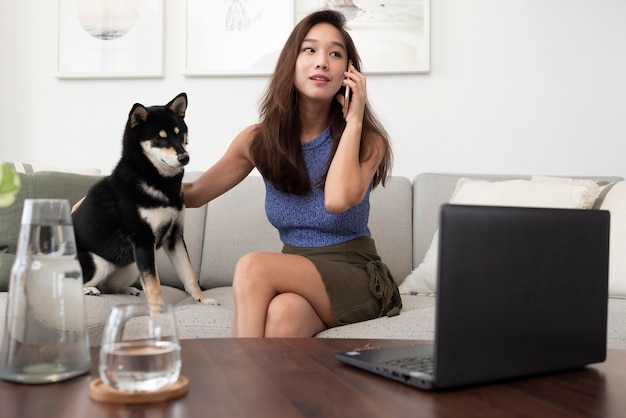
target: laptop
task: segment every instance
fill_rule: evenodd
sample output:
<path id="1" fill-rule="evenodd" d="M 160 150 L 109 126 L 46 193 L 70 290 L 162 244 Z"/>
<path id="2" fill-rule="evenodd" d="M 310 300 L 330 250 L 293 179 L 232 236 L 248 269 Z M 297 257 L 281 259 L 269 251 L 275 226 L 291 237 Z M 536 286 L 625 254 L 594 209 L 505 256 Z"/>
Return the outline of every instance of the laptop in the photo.
<path id="1" fill-rule="evenodd" d="M 339 353 L 335 357 L 343 362 L 421 389 L 450 389 L 490 382 L 582 368 L 589 364 L 605 361 L 606 355 L 608 288 L 609 233 L 610 217 L 608 211 L 592 210 L 453 205 L 444 204 L 440 213 L 440 232 L 435 334 L 433 344 L 390 347 Z"/>

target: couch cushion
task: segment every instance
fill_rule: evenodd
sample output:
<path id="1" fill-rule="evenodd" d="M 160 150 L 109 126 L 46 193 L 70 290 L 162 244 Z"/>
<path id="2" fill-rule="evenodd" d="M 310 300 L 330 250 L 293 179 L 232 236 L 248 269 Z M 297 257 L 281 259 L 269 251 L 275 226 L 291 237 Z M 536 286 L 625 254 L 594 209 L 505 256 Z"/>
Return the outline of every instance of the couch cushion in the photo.
<path id="1" fill-rule="evenodd" d="M 589 179 L 576 179 L 536 176 L 532 181 L 517 179 L 507 179 L 503 181 L 487 181 L 483 178 L 473 179 L 463 177 L 457 178 L 457 184 L 451 194 L 450 202 L 455 203 L 495 205 L 552 207 L 571 208 L 592 208 L 602 189 L 595 182 Z M 401 293 L 416 293 L 433 294 L 436 290 L 437 267 L 438 257 L 438 236 L 436 228 L 439 222 L 435 221 L 435 231 L 423 260 L 407 278 L 401 286 Z"/>
<path id="2" fill-rule="evenodd" d="M 205 238 L 202 253 L 202 265 L 200 271 L 200 283 L 203 288 L 231 286 L 236 263 L 244 254 L 255 251 L 262 251 L 281 252 L 282 246 L 277 231 L 268 221 L 264 210 L 265 188 L 263 180 L 260 176 L 250 175 L 231 190 L 207 204 L 206 223 L 204 227 Z"/>
<path id="3" fill-rule="evenodd" d="M 399 316 L 391 317 L 382 317 L 360 322 L 328 329 L 318 333 L 315 337 L 328 338 L 362 338 L 366 339 L 379 338 L 386 338 L 428 340 L 434 340 L 435 318 L 435 298 L 419 295 L 402 295 L 403 308 Z"/>
<path id="4" fill-rule="evenodd" d="M 372 235 L 376 243 L 377 250 L 382 259 L 389 268 L 397 283 L 401 283 L 412 269 L 412 254 L 413 250 L 412 229 L 412 185 L 410 180 L 404 177 L 392 176 L 384 187 L 380 186 L 373 190 L 370 197 L 371 208 L 370 212 L 369 225 Z"/>
<path id="5" fill-rule="evenodd" d="M 11 206 L 0 208 L 0 254 L 0 291 L 7 291 L 10 270 L 16 251 L 17 241 L 19 233 L 24 200 L 31 198 L 53 198 L 68 199 L 71 206 L 85 195 L 89 187 L 102 177 L 95 175 L 85 175 L 52 171 L 42 171 L 29 173 L 19 173 L 21 188 L 16 196 L 16 200 Z"/>

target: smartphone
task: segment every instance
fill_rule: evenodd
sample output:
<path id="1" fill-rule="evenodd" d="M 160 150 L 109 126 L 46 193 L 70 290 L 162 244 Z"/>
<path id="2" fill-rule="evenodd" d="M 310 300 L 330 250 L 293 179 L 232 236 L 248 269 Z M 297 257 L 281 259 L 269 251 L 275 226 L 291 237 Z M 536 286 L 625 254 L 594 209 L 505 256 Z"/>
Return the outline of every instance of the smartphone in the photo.
<path id="1" fill-rule="evenodd" d="M 351 97 L 351 90 L 349 85 L 346 85 L 345 88 L 344 95 L 343 114 L 343 118 L 345 119 L 347 115 L 349 106 L 349 104 Z M 347 67 L 347 71 L 350 71 L 350 69 L 352 65 L 352 61 L 350 58 L 348 61 Z"/>

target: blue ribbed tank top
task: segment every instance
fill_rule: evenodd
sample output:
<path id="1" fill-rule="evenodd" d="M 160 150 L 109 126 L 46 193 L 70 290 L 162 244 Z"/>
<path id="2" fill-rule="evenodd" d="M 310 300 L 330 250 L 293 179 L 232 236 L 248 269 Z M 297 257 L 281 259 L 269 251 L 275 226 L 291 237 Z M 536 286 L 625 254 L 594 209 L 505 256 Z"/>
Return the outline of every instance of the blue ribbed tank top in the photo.
<path id="1" fill-rule="evenodd" d="M 360 237 L 371 235 L 368 225 L 370 206 L 369 199 L 370 189 L 361 203 L 340 214 L 333 214 L 326 210 L 324 203 L 324 191 L 322 187 L 316 186 L 325 173 L 326 164 L 332 148 L 332 140 L 329 127 L 312 141 L 302 143 L 302 147 L 307 170 L 313 186 L 313 190 L 305 195 L 297 195 L 278 191 L 266 180 L 266 194 L 265 207 L 267 217 L 273 226 L 278 229 L 281 241 L 285 244 L 297 247 L 320 247 L 338 244 Z"/>

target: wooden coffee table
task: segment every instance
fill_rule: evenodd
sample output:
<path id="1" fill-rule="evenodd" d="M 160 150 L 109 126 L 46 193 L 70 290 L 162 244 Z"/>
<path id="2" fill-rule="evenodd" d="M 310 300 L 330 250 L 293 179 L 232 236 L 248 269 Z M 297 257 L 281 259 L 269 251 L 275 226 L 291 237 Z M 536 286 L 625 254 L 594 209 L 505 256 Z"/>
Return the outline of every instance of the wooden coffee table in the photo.
<path id="1" fill-rule="evenodd" d="M 185 417 L 411 417 L 503 417 L 509 415 L 535 417 L 613 417 L 626 416 L 626 350 L 609 350 L 607 361 L 582 370 L 443 392 L 426 392 L 343 365 L 334 359 L 335 352 L 371 347 L 401 345 L 421 342 L 401 340 L 321 339 L 203 339 L 182 341 L 183 374 L 190 380 L 189 392 L 182 398 L 157 404 L 121 405 L 99 403 L 89 399 L 89 382 L 97 376 L 98 348 L 92 349 L 92 375 L 59 383 L 43 385 L 21 385 L 0 381 L 0 416 L 5 418 L 22 417 Z"/>

